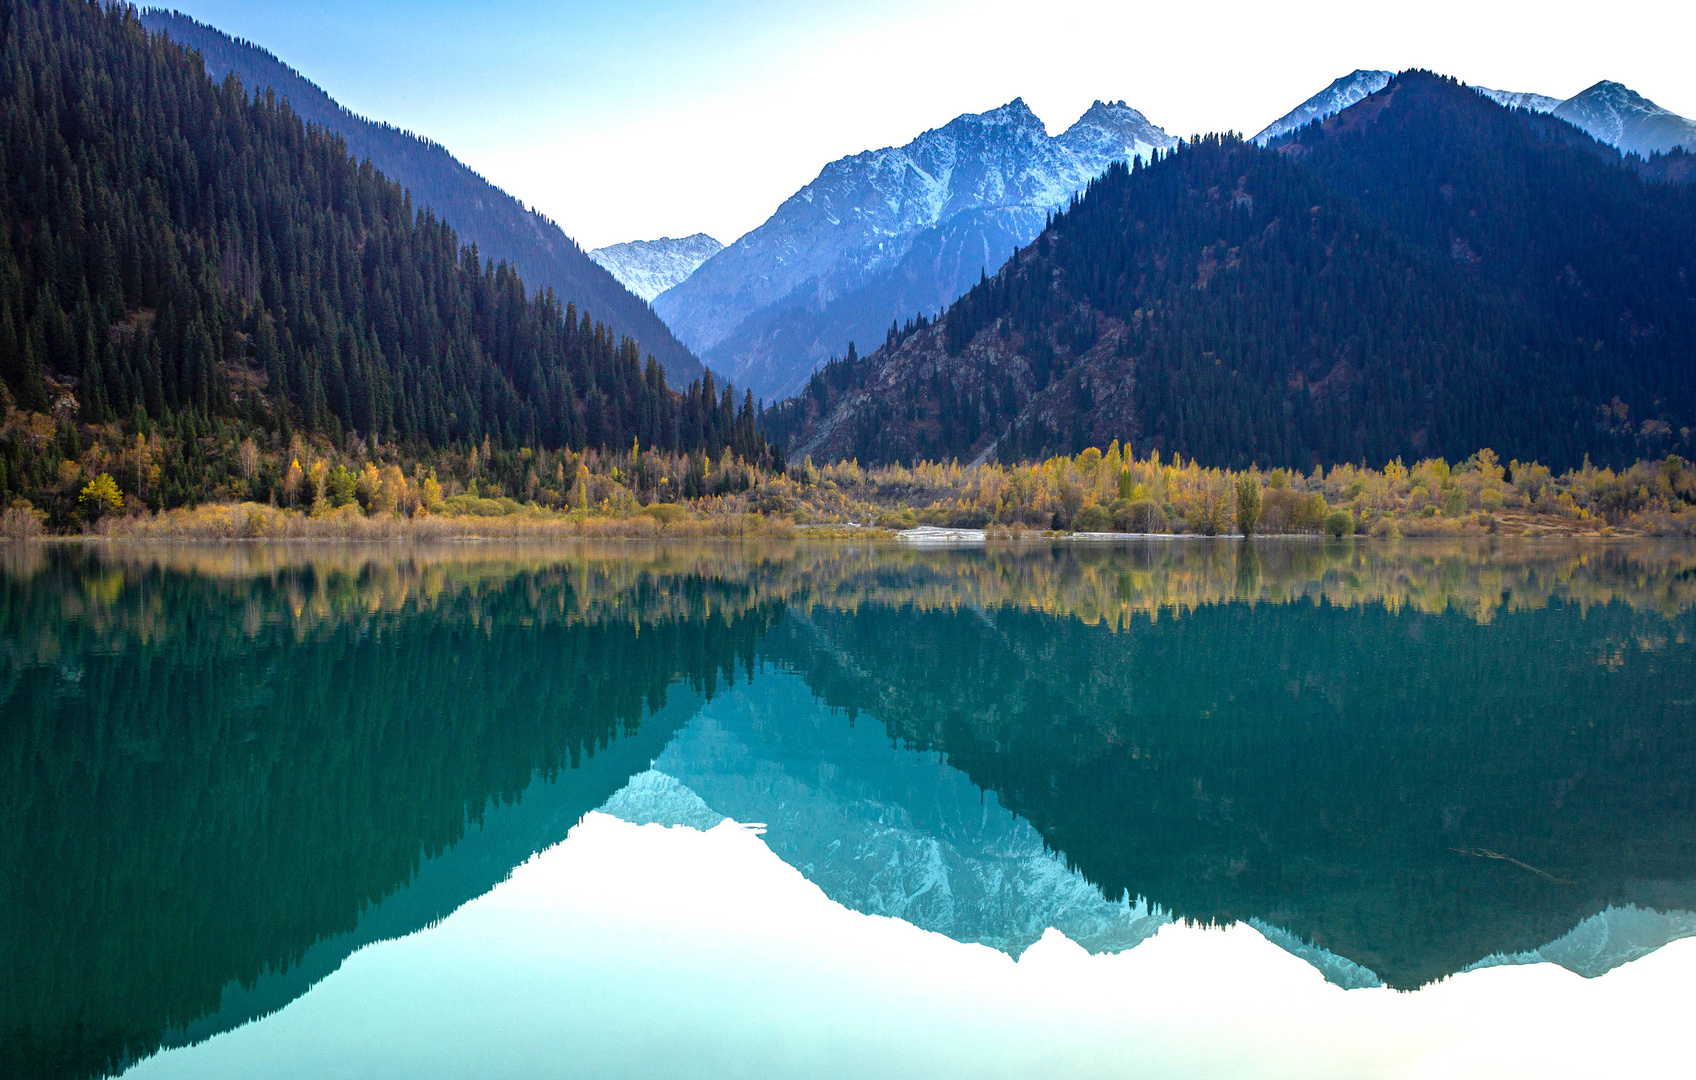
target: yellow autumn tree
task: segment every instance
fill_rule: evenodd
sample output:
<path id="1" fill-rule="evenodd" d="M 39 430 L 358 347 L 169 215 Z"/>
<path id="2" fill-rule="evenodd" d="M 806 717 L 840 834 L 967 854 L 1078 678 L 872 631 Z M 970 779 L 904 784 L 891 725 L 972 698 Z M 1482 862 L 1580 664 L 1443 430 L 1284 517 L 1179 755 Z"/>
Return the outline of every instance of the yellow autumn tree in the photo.
<path id="1" fill-rule="evenodd" d="M 123 505 L 122 494 L 117 484 L 109 473 L 102 472 L 83 487 L 79 497 L 80 507 L 89 520 L 96 520 L 104 514 L 121 510 Z"/>
<path id="2" fill-rule="evenodd" d="M 285 474 L 282 487 L 285 502 L 289 505 L 294 505 L 300 501 L 304 495 L 306 484 L 306 477 L 297 457 L 291 463 Z"/>
<path id="3" fill-rule="evenodd" d="M 412 492 L 404 474 L 398 465 L 390 464 L 381 471 L 380 479 L 374 498 L 374 511 L 384 513 L 410 513 L 416 509 L 417 501 L 416 494 Z"/>
<path id="4" fill-rule="evenodd" d="M 382 491 L 383 481 L 377 467 L 373 462 L 367 461 L 357 474 L 354 487 L 355 495 L 362 507 L 369 512 L 375 511 Z"/>
<path id="5" fill-rule="evenodd" d="M 419 487 L 419 499 L 420 507 L 425 513 L 433 512 L 436 506 L 442 502 L 442 488 L 437 478 L 435 469 L 431 469 Z"/>
<path id="6" fill-rule="evenodd" d="M 325 498 L 329 469 L 327 462 L 322 458 L 311 463 L 307 470 L 307 486 L 311 510 L 315 515 L 324 512 L 327 508 Z"/>

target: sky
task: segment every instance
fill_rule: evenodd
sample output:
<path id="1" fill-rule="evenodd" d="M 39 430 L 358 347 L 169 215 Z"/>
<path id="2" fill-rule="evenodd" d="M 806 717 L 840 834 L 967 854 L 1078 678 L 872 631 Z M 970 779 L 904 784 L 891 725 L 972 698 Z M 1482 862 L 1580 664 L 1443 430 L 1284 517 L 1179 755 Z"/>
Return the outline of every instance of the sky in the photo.
<path id="1" fill-rule="evenodd" d="M 763 0 L 510 0 L 156 0 L 271 51 L 355 112 L 433 138 L 493 182 L 554 219 L 585 247 L 704 231 L 727 243 L 758 225 L 832 159 L 868 149 L 898 145 L 965 112 L 981 112 L 1022 96 L 1054 133 L 1066 128 L 1096 99 L 1125 100 L 1174 135 L 1232 129 L 1251 135 L 1336 78 L 1356 68 L 1429 68 L 1481 86 L 1567 97 L 1604 78 L 1619 81 L 1674 112 L 1696 117 L 1695 4 L 1690 2 L 1538 3 L 1438 0 L 1417 4 L 1210 2 L 880 0 L 816 3 Z"/>

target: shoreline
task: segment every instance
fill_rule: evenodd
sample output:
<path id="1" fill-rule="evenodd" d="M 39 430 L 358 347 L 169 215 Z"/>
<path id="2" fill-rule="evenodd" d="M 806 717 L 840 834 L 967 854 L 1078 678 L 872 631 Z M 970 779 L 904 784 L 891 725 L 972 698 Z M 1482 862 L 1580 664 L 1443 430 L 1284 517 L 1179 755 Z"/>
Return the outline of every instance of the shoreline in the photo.
<path id="1" fill-rule="evenodd" d="M 1460 543 L 1476 545 L 1500 542 L 1585 543 L 1605 544 L 1690 542 L 1692 538 L 1627 532 L 1423 535 L 1409 536 L 1355 535 L 1338 538 L 1316 533 L 1239 534 L 1161 533 L 1076 533 L 1049 531 L 992 532 L 985 536 L 958 535 L 976 530 L 938 529 L 945 535 L 908 538 L 903 532 L 876 527 L 797 526 L 792 529 L 741 533 L 683 531 L 627 532 L 557 532 L 538 530 L 510 533 L 455 532 L 367 535 L 347 534 L 255 535 L 42 534 L 24 537 L 0 537 L 0 545 L 49 545 L 118 546 L 163 544 L 193 546 L 258 545 L 328 545 L 393 546 L 416 544 L 545 544 L 601 542 L 871 542 L 907 550 L 1026 547 L 1064 545 L 1109 548 L 1117 545 L 1184 542 L 1254 543 L 1315 543 L 1328 546 Z"/>

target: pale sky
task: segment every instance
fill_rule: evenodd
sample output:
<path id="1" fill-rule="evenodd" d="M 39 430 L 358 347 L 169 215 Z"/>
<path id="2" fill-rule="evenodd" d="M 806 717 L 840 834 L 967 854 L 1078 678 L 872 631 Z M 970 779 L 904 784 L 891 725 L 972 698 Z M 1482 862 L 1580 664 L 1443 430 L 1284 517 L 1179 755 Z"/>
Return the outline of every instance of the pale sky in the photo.
<path id="1" fill-rule="evenodd" d="M 168 5 L 270 50 L 357 113 L 429 136 L 498 185 L 550 216 L 585 247 L 705 231 L 727 243 L 757 225 L 831 159 L 902 142 L 963 112 L 987 110 L 1021 95 L 1054 133 L 1067 127 L 1096 99 L 1124 99 L 1174 135 L 1233 129 L 1251 134 L 1354 68 L 1423 67 L 1489 87 L 1567 97 L 1604 78 L 1619 81 L 1674 112 L 1696 117 L 1696 2 L 1506 3 L 1478 0 L 1399 5 L 1348 3 L 1165 3 L 860 0 L 851 3 L 526 0 L 500 4 L 475 0 L 176 0 Z"/>

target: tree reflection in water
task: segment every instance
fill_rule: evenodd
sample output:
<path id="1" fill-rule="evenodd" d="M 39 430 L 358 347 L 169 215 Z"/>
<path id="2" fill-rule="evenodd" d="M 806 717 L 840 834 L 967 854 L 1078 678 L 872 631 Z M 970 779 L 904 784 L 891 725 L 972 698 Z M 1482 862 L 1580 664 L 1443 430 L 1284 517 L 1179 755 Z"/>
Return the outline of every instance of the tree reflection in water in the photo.
<path id="1" fill-rule="evenodd" d="M 1541 946 L 1611 902 L 1686 908 L 1696 829 L 1693 621 L 1696 551 L 1690 545 L 1174 543 L 916 553 L 868 544 L 636 544 L 406 548 L 9 546 L 0 556 L 0 910 L 0 1064 L 7 1075 L 89 1076 L 112 1068 L 216 1010 L 227 986 L 295 967 L 315 943 L 349 933 L 491 812 L 540 782 L 581 782 L 566 805 L 590 810 L 646 765 L 647 750 L 591 777 L 581 766 L 634 736 L 658 748 L 682 717 L 667 697 L 706 698 L 769 662 L 795 670 L 825 704 L 882 724 L 897 743 L 940 751 L 1112 897 L 1127 891 L 1197 920 L 1266 919 L 1373 969 L 1394 986 L 1415 986 L 1492 953 Z M 420 926 L 467 898 L 451 890 L 416 914 Z"/>

